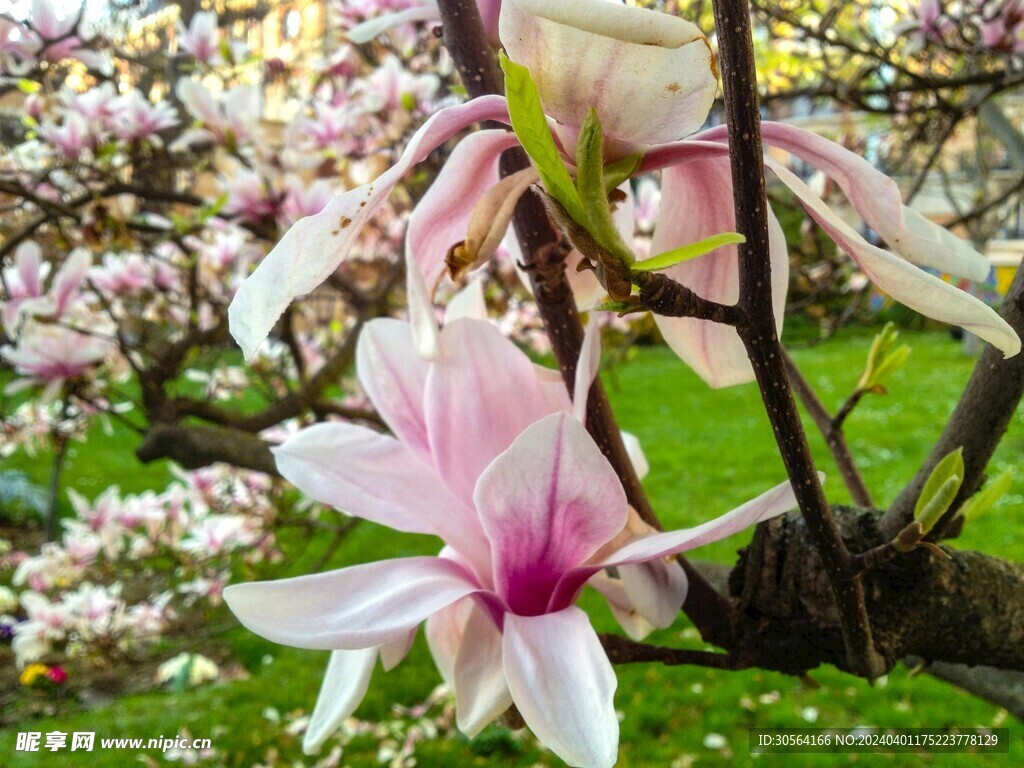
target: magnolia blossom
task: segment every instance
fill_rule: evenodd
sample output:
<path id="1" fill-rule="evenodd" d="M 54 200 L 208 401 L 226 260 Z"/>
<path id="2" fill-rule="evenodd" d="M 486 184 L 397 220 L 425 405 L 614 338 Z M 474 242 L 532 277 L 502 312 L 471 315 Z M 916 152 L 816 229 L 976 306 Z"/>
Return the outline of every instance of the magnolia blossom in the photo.
<path id="1" fill-rule="evenodd" d="M 86 277 L 91 260 L 89 252 L 83 249 L 74 249 L 60 268 L 47 288 L 45 283 L 50 271 L 50 263 L 43 261 L 41 249 L 34 241 L 26 241 L 16 249 L 13 266 L 3 270 L 3 283 L 7 289 L 5 300 L 0 302 L 0 318 L 8 333 L 13 335 L 21 317 L 32 316 L 59 318 L 65 315 L 75 302 Z"/>
<path id="2" fill-rule="evenodd" d="M 201 84 L 189 79 L 180 79 L 176 85 L 175 92 L 188 112 L 197 120 L 201 127 L 186 131 L 172 144 L 171 149 L 181 149 L 197 143 L 212 141 L 234 149 L 252 140 L 258 130 L 260 114 L 260 94 L 255 86 L 247 85 L 237 86 L 217 95 L 213 94 Z"/>
<path id="3" fill-rule="evenodd" d="M 43 396 L 47 400 L 55 396 L 65 382 L 78 376 L 102 361 L 113 350 L 109 340 L 85 335 L 61 326 L 43 325 L 31 322 L 21 335 L 16 346 L 5 346 L 0 349 L 0 356 L 13 366 L 18 375 L 26 378 L 22 381 L 15 381 L 7 386 L 8 393 L 39 382 L 47 386 Z"/>
<path id="4" fill-rule="evenodd" d="M 223 597 L 245 625 L 267 638 L 297 646 L 335 650 L 306 738 L 306 749 L 315 748 L 359 703 L 378 655 L 387 668 L 397 663 L 407 651 L 416 625 L 427 619 L 429 641 L 440 670 L 455 685 L 460 729 L 473 736 L 514 702 L 538 736 L 573 765 L 612 765 L 617 741 L 617 723 L 612 702 L 615 678 L 586 616 L 572 604 L 585 583 L 608 566 L 626 570 L 653 561 L 659 567 L 638 577 L 645 589 L 681 570 L 662 561 L 666 556 L 727 535 L 794 505 L 786 484 L 730 514 L 692 530 L 657 535 L 633 521 L 617 476 L 570 409 L 581 412 L 596 360 L 591 346 L 578 366 L 583 372 L 572 404 L 556 371 L 543 374 L 489 323 L 467 317 L 472 294 L 449 310 L 449 320 L 434 339 L 431 359 L 420 357 L 410 325 L 385 318 L 368 323 L 360 339 L 356 359 L 361 385 L 396 437 L 351 424 L 327 423 L 303 430 L 275 450 L 280 472 L 314 499 L 399 530 L 437 535 L 447 544 L 440 556 L 373 563 L 319 576 L 228 587 Z M 667 591 L 672 619 L 682 603 L 678 576 L 664 591 L 647 597 L 663 613 L 660 595 Z"/>
<path id="5" fill-rule="evenodd" d="M 221 63 L 219 40 L 218 20 L 215 11 L 202 11 L 194 14 L 187 30 L 179 20 L 177 25 L 180 49 L 190 54 L 204 64 L 212 66 Z"/>
<path id="6" fill-rule="evenodd" d="M 596 108 L 606 136 L 605 156 L 610 160 L 631 152 L 643 153 L 639 174 L 663 168 L 663 198 L 650 252 L 655 255 L 718 233 L 735 230 L 727 133 L 722 127 L 684 139 L 704 123 L 717 86 L 709 45 L 701 32 L 687 21 L 650 11 L 594 0 L 563 0 L 555 5 L 535 0 L 505 0 L 502 9 L 502 38 L 510 58 L 529 68 L 567 163 L 572 164 L 575 138 L 589 108 Z M 983 281 L 990 270 L 986 259 L 965 243 L 903 205 L 896 184 L 850 151 L 808 132 L 770 121 L 763 126 L 764 140 L 821 169 L 836 181 L 859 214 L 899 255 L 872 246 L 781 164 L 766 157 L 766 165 L 790 188 L 812 216 L 882 291 L 925 315 L 966 328 L 1010 355 L 1018 353 L 1021 343 L 1011 328 L 986 304 L 918 268 L 918 264 Z M 490 95 L 438 111 L 413 137 L 399 162 L 375 181 L 339 195 L 319 214 L 297 222 L 238 292 L 230 310 L 232 333 L 249 357 L 293 298 L 311 292 L 349 256 L 358 233 L 405 174 L 444 141 L 476 121 L 509 122 L 505 99 Z M 500 198 L 522 193 L 527 185 L 508 180 L 488 197 L 487 192 L 498 184 L 498 157 L 518 141 L 505 131 L 484 130 L 459 143 L 439 177 L 412 214 L 406 253 L 419 264 L 431 292 L 445 273 L 444 254 L 465 238 L 478 205 L 490 205 L 489 232 L 503 232 L 514 208 Z M 735 328 L 699 319 L 655 317 L 670 347 L 713 387 L 751 381 L 753 373 Z M 708 299 L 733 304 L 738 298 L 738 259 L 735 246 L 725 246 L 704 257 L 669 268 L 666 273 Z M 781 326 L 788 276 L 788 257 L 782 229 L 772 215 L 769 222 L 773 301 L 777 324 Z M 566 67 L 564 51 L 579 53 Z"/>
<path id="7" fill-rule="evenodd" d="M 131 141 L 151 141 L 160 144 L 159 132 L 178 125 L 177 110 L 170 104 L 165 102 L 154 104 L 144 97 L 140 91 L 135 90 L 120 99 L 113 117 L 113 129 L 120 139 Z"/>

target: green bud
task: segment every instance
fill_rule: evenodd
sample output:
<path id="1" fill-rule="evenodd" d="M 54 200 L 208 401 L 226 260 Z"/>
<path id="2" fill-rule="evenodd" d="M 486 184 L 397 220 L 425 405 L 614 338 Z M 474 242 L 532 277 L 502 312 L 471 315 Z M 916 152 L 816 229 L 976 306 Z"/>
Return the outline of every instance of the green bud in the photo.
<path id="1" fill-rule="evenodd" d="M 937 464 L 925 484 L 915 506 L 914 519 L 920 522 L 926 534 L 949 508 L 959 491 L 965 472 L 962 446 L 946 456 Z"/>
<path id="2" fill-rule="evenodd" d="M 983 490 L 976 494 L 960 508 L 959 513 L 967 522 L 986 512 L 993 506 L 1010 490 L 1013 480 L 1013 472 L 1007 469 L 987 484 Z"/>
<path id="3" fill-rule="evenodd" d="M 867 360 L 865 368 L 858 381 L 857 388 L 861 390 L 868 390 L 884 393 L 883 380 L 903 365 L 909 357 L 911 350 L 907 345 L 895 347 L 899 334 L 894 323 L 888 322 L 880 333 L 875 336 Z"/>

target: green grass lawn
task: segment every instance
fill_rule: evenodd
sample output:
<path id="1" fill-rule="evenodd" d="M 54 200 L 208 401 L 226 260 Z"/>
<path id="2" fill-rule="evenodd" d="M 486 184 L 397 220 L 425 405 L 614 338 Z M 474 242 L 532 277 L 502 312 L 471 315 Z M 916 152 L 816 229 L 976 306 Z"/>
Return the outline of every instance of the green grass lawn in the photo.
<path id="1" fill-rule="evenodd" d="M 924 675 L 910 677 L 902 667 L 874 686 L 827 668 L 813 672 L 818 688 L 779 674 L 756 671 L 738 673 L 647 665 L 618 668 L 617 707 L 624 713 L 619 766 L 756 765 L 1013 765 L 1024 761 L 1024 728 L 1002 711 Z M 645 348 L 607 380 L 622 427 L 640 436 L 652 468 L 644 484 L 667 527 L 691 524 L 726 511 L 783 479 L 783 470 L 754 386 L 711 392 L 664 348 Z M 248 678 L 179 694 L 160 692 L 131 696 L 95 710 L 31 722 L 0 732 L 0 766 L 120 766 L 141 764 L 131 751 L 13 753 L 16 731 L 95 731 L 98 737 L 173 737 L 183 726 L 195 737 L 211 737 L 221 756 L 211 766 L 292 765 L 292 761 L 269 763 L 267 749 L 287 742 L 263 712 L 269 707 L 282 714 L 312 707 L 327 654 L 278 647 L 235 627 L 223 636 L 250 673 Z M 847 423 L 852 448 L 878 504 L 890 502 L 927 453 L 968 376 L 972 362 L 946 334 L 905 333 L 903 339 L 914 348 L 909 364 L 890 379 L 888 397 L 867 397 Z M 1011 728 L 1010 755 L 750 755 L 746 746 L 749 727 L 861 726 L 916 727 L 1002 725 Z M 66 483 L 91 497 L 113 482 L 130 491 L 161 487 L 169 475 L 163 466 L 140 470 L 131 455 L 135 443 L 122 432 L 110 438 L 94 435 L 70 460 Z M 458 737 L 426 742 L 417 749 L 417 766 L 561 766 L 530 739 L 517 739 L 494 726 L 472 743 Z M 839 407 L 856 380 L 872 338 L 864 332 L 849 332 L 821 346 L 793 351 L 796 360 L 830 409 Z M 421 638 L 406 661 L 388 674 L 378 670 L 358 716 L 369 720 L 389 717 L 394 702 L 410 705 L 423 700 L 439 681 Z M 1021 556 L 1022 494 L 1020 482 L 1006 499 L 968 528 L 958 544 L 1018 560 Z M 437 543 L 363 524 L 332 561 L 337 566 L 401 555 L 434 553 Z M 830 476 L 825 488 L 834 503 L 850 500 L 819 435 L 811 433 L 812 447 L 821 468 Z M 1020 411 L 994 461 L 995 471 L 1011 464 L 1024 448 Z M 340 764 L 354 767 L 379 765 L 374 742 L 358 739 L 346 748 Z M 682 616 L 673 627 L 652 637 L 653 642 L 702 647 Z M 698 557 L 731 562 L 750 534 L 699 550 Z M 600 631 L 613 631 L 614 623 L 601 601 L 587 594 L 582 602 Z M 317 557 L 318 541 L 294 568 L 296 574 Z M 721 734 L 725 746 L 710 748 L 704 744 L 707 734 Z M 34 473 L 45 461 L 20 463 Z M 156 751 L 142 753 L 159 762 Z"/>

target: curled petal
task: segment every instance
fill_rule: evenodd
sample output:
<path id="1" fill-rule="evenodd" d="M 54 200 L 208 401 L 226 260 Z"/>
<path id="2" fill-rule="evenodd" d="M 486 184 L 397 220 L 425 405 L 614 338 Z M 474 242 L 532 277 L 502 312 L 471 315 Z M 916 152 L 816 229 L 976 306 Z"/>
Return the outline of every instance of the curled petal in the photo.
<path id="1" fill-rule="evenodd" d="M 530 617 L 507 614 L 505 620 L 503 650 L 505 673 L 514 702 L 528 725 L 538 738 L 569 765 L 590 768 L 611 768 L 616 762 L 619 726 L 614 707 L 614 694 L 617 682 L 613 669 L 585 613 L 574 605 L 558 612 Z"/>
<path id="2" fill-rule="evenodd" d="M 465 240 L 454 245 L 449 251 L 446 260 L 450 276 L 456 281 L 466 273 L 486 263 L 494 254 L 504 239 L 517 203 L 530 186 L 541 178 L 536 170 L 531 166 L 506 177 L 489 189 L 477 202 L 471 215 Z"/>
<path id="3" fill-rule="evenodd" d="M 255 633 L 274 642 L 301 648 L 332 650 L 354 650 L 377 646 L 399 640 L 426 618 L 461 598 L 479 591 L 476 583 L 464 568 L 451 560 L 432 557 L 414 557 L 375 562 L 324 573 L 276 581 L 231 585 L 224 592 L 225 600 L 242 624 Z"/>
<path id="4" fill-rule="evenodd" d="M 508 120 L 506 104 L 501 96 L 485 96 L 461 105 L 440 110 L 416 132 L 399 161 L 375 181 L 336 196 L 319 214 L 303 218 L 291 227 L 278 244 L 239 289 L 229 309 L 230 330 L 247 358 L 251 357 L 291 301 L 310 292 L 322 283 L 346 258 L 366 221 L 383 205 L 396 185 L 410 169 L 451 136 L 475 122 L 489 119 Z"/>
<path id="5" fill-rule="evenodd" d="M 573 396 L 573 414 L 581 423 L 585 423 L 585 419 L 589 392 L 598 372 L 600 363 L 601 341 L 600 329 L 596 313 L 590 316 L 585 331 L 576 368 Z"/>
<path id="6" fill-rule="evenodd" d="M 499 180 L 498 161 L 504 151 L 519 144 L 515 135 L 506 130 L 484 130 L 472 134 L 460 141 L 446 161 L 437 178 L 417 205 L 410 218 L 406 239 L 407 257 L 411 257 L 419 266 L 431 297 L 444 272 L 446 255 L 452 246 L 465 238 L 471 216 L 476 204 Z"/>
<path id="7" fill-rule="evenodd" d="M 827 139 L 799 128 L 781 123 L 767 121 L 761 125 L 765 143 L 788 151 L 819 169 L 835 180 L 860 216 L 899 255 L 914 263 L 979 281 L 985 281 L 991 268 L 986 258 L 967 243 L 905 205 L 896 182 L 874 167 L 862 157 Z M 722 128 L 716 128 L 714 134 L 722 133 Z M 710 137 L 714 132 L 709 132 L 700 138 Z"/>
<path id="8" fill-rule="evenodd" d="M 376 646 L 364 649 L 332 651 L 321 686 L 320 691 L 304 736 L 302 746 L 305 754 L 315 754 L 325 740 L 331 736 L 356 709 L 366 694 L 378 654 Z"/>
<path id="9" fill-rule="evenodd" d="M 931 318 L 963 327 L 999 349 L 1009 358 L 1021 350 L 1021 341 L 1012 328 L 992 309 L 978 299 L 880 248 L 871 245 L 831 210 L 803 182 L 780 163 L 766 158 L 766 164 L 794 193 L 817 223 L 849 254 L 872 282 L 894 299 Z"/>
<path id="10" fill-rule="evenodd" d="M 707 118 L 718 84 L 708 40 L 696 26 L 677 17 L 633 7 L 585 0 L 504 0 L 500 24 L 501 38 L 510 59 L 530 69 L 546 113 L 563 125 L 578 130 L 591 106 L 596 109 L 606 136 L 626 155 L 631 147 L 672 141 L 697 131 Z M 567 67 L 564 58 L 551 55 L 552 51 L 572 52 L 573 62 Z"/>

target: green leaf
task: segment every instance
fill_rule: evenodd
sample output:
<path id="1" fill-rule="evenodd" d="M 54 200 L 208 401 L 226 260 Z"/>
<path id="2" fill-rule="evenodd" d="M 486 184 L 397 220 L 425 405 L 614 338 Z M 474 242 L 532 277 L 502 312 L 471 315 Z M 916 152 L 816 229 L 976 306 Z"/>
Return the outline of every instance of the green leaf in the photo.
<path id="1" fill-rule="evenodd" d="M 606 194 L 610 194 L 615 189 L 634 174 L 641 162 L 643 157 L 642 153 L 637 153 L 628 155 L 604 166 L 604 182 Z"/>
<path id="2" fill-rule="evenodd" d="M 986 512 L 1010 490 L 1013 480 L 1013 472 L 1007 469 L 997 477 L 987 484 L 985 488 L 970 499 L 961 507 L 959 514 L 967 521 L 971 520 Z"/>
<path id="3" fill-rule="evenodd" d="M 582 222 L 599 245 L 627 266 L 634 262 L 633 254 L 623 241 L 614 222 L 605 189 L 603 158 L 603 130 L 595 110 L 590 108 L 579 133 L 576 152 L 577 170 L 577 186 L 580 199 L 587 216 L 587 221 Z"/>
<path id="4" fill-rule="evenodd" d="M 722 246 L 742 243 L 746 242 L 745 237 L 739 233 L 727 232 L 714 235 L 697 242 L 686 245 L 636 263 L 632 267 L 635 272 L 642 272 L 659 271 L 675 265 L 704 255 Z"/>
<path id="5" fill-rule="evenodd" d="M 915 506 L 914 518 L 922 524 L 926 533 L 950 506 L 961 486 L 965 473 L 962 446 L 946 456 L 937 464 L 925 484 Z"/>
<path id="6" fill-rule="evenodd" d="M 505 75 L 505 86 L 510 118 L 514 132 L 535 165 L 548 193 L 562 205 L 574 220 L 585 225 L 588 220 L 574 184 L 560 156 L 549 128 L 535 85 L 527 68 L 511 61 L 502 52 L 499 59 Z"/>
<path id="7" fill-rule="evenodd" d="M 885 393 L 881 382 L 905 363 L 910 354 L 911 350 L 909 346 L 895 347 L 899 334 L 894 323 L 889 322 L 874 339 L 867 359 L 865 368 L 858 381 L 857 388 L 861 390 L 868 390 Z"/>

